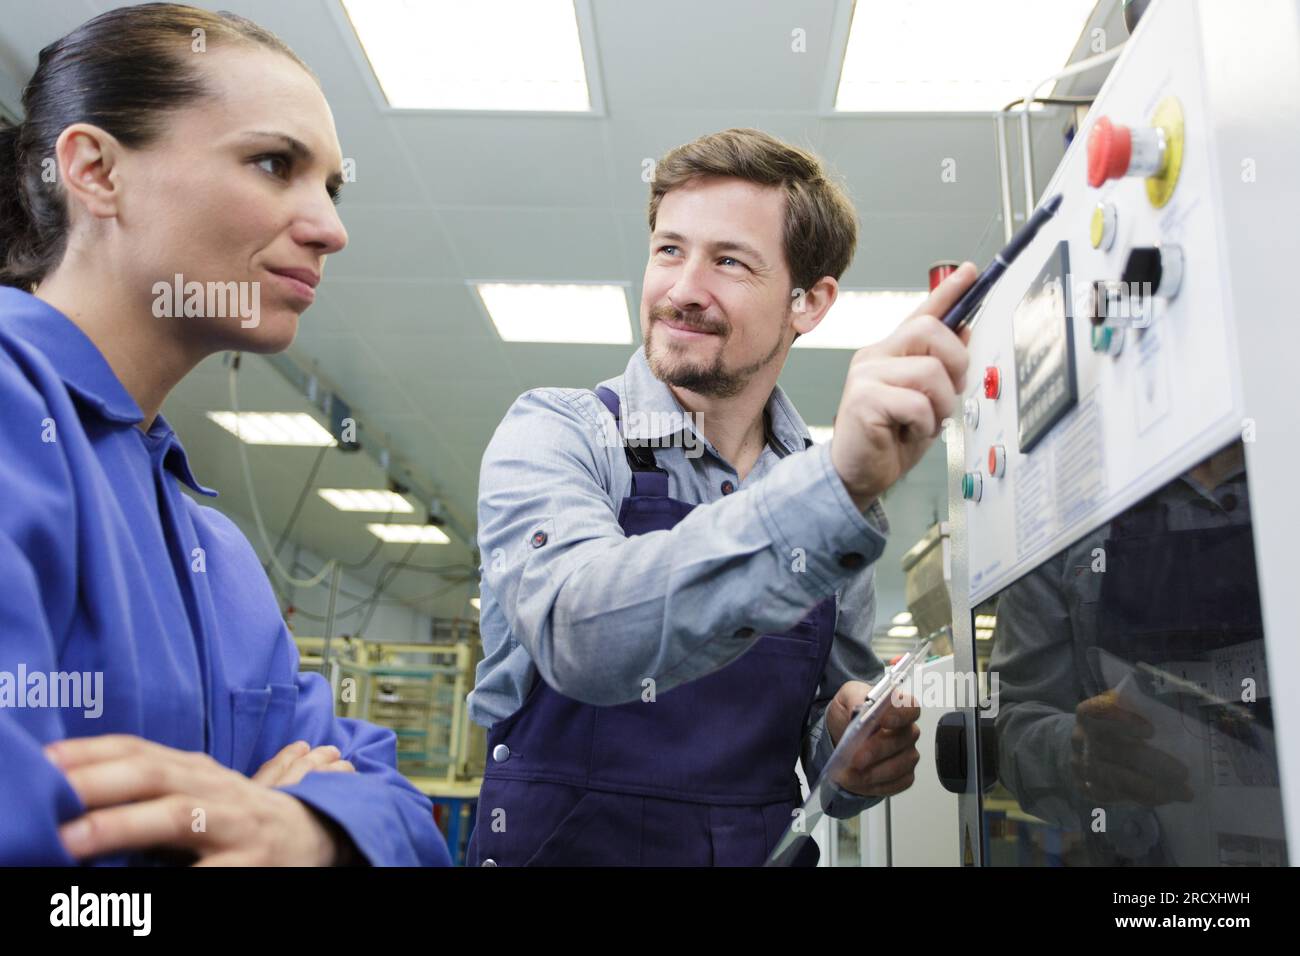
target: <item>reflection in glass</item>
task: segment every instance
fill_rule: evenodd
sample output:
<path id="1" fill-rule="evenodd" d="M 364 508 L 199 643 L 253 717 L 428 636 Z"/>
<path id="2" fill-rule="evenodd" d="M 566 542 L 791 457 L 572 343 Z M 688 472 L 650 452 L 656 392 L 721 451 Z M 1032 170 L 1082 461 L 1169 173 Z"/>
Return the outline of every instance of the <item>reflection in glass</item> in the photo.
<path id="1" fill-rule="evenodd" d="M 1287 860 L 1243 449 L 1237 442 L 1212 456 L 1035 569 L 974 611 L 990 645 L 988 668 L 998 674 L 998 784 L 983 799 L 986 860 L 990 865 L 1284 865 Z"/>
<path id="2" fill-rule="evenodd" d="M 862 815 L 846 819 L 833 819 L 832 824 L 835 829 L 835 851 L 832 865 L 840 867 L 860 867 L 862 863 L 861 828 Z"/>

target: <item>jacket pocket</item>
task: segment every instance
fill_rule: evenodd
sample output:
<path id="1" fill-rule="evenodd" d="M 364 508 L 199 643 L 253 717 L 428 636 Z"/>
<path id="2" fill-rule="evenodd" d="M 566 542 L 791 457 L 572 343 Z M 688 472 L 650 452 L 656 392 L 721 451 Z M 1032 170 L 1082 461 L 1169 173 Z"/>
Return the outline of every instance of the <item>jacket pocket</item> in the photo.
<path id="1" fill-rule="evenodd" d="M 296 684 L 271 684 L 260 688 L 231 689 L 232 719 L 231 768 L 251 776 L 267 760 L 291 741 L 295 711 L 299 692 Z"/>

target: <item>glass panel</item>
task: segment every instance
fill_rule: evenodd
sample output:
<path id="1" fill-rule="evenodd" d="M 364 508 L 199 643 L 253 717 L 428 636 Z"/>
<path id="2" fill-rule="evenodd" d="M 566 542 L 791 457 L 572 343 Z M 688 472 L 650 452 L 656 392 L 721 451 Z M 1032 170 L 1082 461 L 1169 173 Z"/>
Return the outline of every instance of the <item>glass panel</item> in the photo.
<path id="1" fill-rule="evenodd" d="M 996 686 L 997 784 L 983 795 L 984 856 L 988 865 L 1284 865 L 1287 858 L 1243 450 L 1239 441 L 1206 460 L 1043 564 L 975 610 L 976 648 Z"/>

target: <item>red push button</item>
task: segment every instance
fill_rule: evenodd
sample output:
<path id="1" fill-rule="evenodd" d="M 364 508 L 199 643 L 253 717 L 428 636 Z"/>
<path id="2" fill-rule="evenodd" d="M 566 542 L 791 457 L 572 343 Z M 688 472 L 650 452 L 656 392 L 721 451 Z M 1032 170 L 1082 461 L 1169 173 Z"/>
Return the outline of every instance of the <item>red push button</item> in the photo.
<path id="1" fill-rule="evenodd" d="M 1005 472 L 1006 463 L 1005 448 L 1001 445 L 994 445 L 989 448 L 987 464 L 989 474 L 993 477 L 998 478 L 1002 477 Z"/>
<path id="2" fill-rule="evenodd" d="M 1119 179 L 1128 172 L 1132 155 L 1132 133 L 1127 126 L 1113 124 L 1108 117 L 1102 116 L 1094 124 L 1087 143 L 1087 174 L 1089 185 L 1095 188 L 1100 186 L 1109 179 Z"/>
<path id="3" fill-rule="evenodd" d="M 983 381 L 984 389 L 984 396 L 989 399 L 997 399 L 1000 395 L 1000 374 L 998 368 L 994 366 L 989 366 L 986 369 Z"/>

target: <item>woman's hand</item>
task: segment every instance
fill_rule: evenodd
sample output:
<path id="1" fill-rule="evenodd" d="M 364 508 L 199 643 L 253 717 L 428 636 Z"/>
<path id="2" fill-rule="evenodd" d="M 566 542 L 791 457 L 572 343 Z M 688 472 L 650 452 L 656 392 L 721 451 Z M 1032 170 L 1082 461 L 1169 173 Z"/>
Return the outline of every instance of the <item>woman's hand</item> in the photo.
<path id="1" fill-rule="evenodd" d="M 296 798 L 222 766 L 206 754 L 181 751 L 128 735 L 108 735 L 59 741 L 44 748 L 47 757 L 62 770 L 88 812 L 60 827 L 60 837 L 68 853 L 79 860 L 117 852 L 167 848 L 189 851 L 198 857 L 197 865 L 332 865 L 344 848 L 342 833 Z M 278 769 L 267 769 L 284 755 L 283 751 L 257 773 L 293 774 L 299 757 Z"/>
<path id="2" fill-rule="evenodd" d="M 335 772 L 355 772 L 355 768 L 349 761 L 342 759 L 338 748 L 330 745 L 313 748 L 305 741 L 298 741 L 287 746 L 260 767 L 251 779 L 256 783 L 269 787 L 285 787 L 298 783 L 306 774 L 314 771 Z"/>

